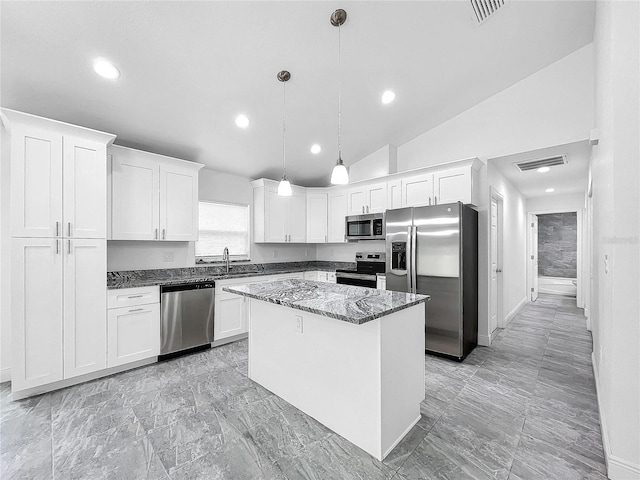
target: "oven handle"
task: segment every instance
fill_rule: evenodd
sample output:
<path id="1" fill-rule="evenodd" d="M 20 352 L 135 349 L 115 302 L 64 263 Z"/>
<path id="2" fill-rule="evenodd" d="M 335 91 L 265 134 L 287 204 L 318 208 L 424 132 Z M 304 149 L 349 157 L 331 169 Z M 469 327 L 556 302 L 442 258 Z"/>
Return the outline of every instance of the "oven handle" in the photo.
<path id="1" fill-rule="evenodd" d="M 364 280 L 369 281 L 374 281 L 378 280 L 376 275 L 362 274 L 354 273 L 336 272 L 336 278 L 347 278 Z"/>

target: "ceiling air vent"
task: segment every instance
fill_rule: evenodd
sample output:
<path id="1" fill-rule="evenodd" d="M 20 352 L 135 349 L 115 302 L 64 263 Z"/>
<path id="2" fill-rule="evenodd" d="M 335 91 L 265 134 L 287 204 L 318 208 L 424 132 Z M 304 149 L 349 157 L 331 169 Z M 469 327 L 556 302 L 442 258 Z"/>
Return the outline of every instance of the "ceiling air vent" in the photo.
<path id="1" fill-rule="evenodd" d="M 564 155 L 556 156 L 540 159 L 516 163 L 514 164 L 521 172 L 537 169 L 543 167 L 550 167 L 554 166 L 563 165 L 567 163 L 566 154 Z"/>
<path id="2" fill-rule="evenodd" d="M 472 7 L 474 11 L 475 18 L 478 24 L 480 24 L 487 20 L 490 16 L 496 13 L 499 9 L 505 5 L 505 0 L 470 0 Z"/>

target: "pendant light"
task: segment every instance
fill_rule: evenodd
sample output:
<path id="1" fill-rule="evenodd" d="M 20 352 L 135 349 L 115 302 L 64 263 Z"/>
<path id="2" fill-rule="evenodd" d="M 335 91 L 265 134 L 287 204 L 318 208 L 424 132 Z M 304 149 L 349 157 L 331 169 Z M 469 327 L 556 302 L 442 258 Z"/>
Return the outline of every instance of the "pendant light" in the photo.
<path id="1" fill-rule="evenodd" d="M 278 187 L 278 196 L 292 196 L 292 188 L 286 174 L 286 83 L 291 77 L 290 71 L 282 70 L 277 75 L 277 79 L 283 83 L 283 175 Z"/>
<path id="2" fill-rule="evenodd" d="M 345 23 L 347 16 L 346 11 L 342 9 L 339 9 L 334 11 L 330 18 L 331 25 L 338 27 L 339 46 L 338 51 L 338 158 L 331 175 L 331 184 L 338 185 L 345 185 L 349 183 L 349 176 L 348 171 L 341 157 L 341 42 L 340 27 Z"/>

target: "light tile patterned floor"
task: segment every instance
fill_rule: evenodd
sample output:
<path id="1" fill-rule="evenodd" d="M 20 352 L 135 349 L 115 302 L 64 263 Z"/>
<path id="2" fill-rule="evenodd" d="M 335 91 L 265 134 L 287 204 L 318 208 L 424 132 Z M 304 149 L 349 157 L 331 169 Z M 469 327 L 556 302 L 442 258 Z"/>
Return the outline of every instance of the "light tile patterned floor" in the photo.
<path id="1" fill-rule="evenodd" d="M 383 463 L 376 460 L 246 377 L 247 343 L 243 341 L 18 402 L 9 401 L 9 384 L 0 386 L 0 478 L 7 479 L 319 479 L 388 479 L 401 480 L 434 479 L 606 479 L 593 375 L 590 362 L 591 340 L 581 311 L 571 305 L 570 299 L 545 296 L 525 307 L 489 348 L 478 347 L 463 364 L 426 356 L 426 399 L 421 406 L 422 419 Z"/>

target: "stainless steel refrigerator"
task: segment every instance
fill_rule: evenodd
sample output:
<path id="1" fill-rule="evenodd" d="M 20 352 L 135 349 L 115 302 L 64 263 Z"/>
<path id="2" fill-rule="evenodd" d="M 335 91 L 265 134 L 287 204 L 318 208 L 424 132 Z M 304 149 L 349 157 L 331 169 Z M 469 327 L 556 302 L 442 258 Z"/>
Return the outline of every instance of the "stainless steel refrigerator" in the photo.
<path id="1" fill-rule="evenodd" d="M 478 214 L 472 207 L 458 203 L 419 207 L 411 207 L 386 211 L 386 288 L 390 290 L 431 295 L 431 299 L 426 305 L 425 331 L 427 352 L 447 356 L 461 361 L 477 346 L 478 280 Z"/>

